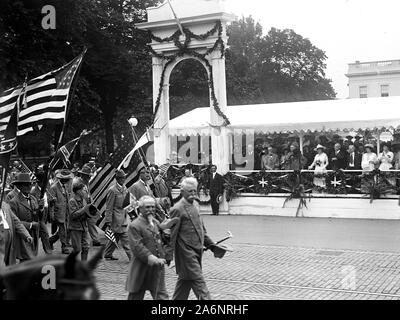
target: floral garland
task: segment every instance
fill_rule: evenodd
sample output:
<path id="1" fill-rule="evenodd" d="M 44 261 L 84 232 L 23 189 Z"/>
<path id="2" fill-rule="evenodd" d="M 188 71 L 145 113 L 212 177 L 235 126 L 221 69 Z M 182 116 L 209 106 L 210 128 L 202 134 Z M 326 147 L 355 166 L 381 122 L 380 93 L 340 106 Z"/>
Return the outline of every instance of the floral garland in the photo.
<path id="1" fill-rule="evenodd" d="M 378 169 L 373 170 L 362 174 L 362 181 L 361 192 L 366 193 L 366 197 L 370 198 L 370 203 L 372 203 L 374 199 L 378 199 L 387 194 L 392 193 L 398 193 L 398 188 L 391 184 L 390 180 L 397 177 L 397 173 L 390 173 L 382 172 Z"/>
<path id="2" fill-rule="evenodd" d="M 225 47 L 222 35 L 223 28 L 222 27 L 221 21 L 217 21 L 214 27 L 206 33 L 199 35 L 195 34 L 187 28 L 183 27 L 183 31 L 185 35 L 185 40 L 183 44 L 179 41 L 180 35 L 180 31 L 178 30 L 170 36 L 165 38 L 160 38 L 155 36 L 149 31 L 151 39 L 160 43 L 173 41 L 178 50 L 178 52 L 173 55 L 167 55 L 156 53 L 149 45 L 150 52 L 154 56 L 167 61 L 164 65 L 162 72 L 159 86 L 158 95 L 156 100 L 155 109 L 153 117 L 157 114 L 160 105 L 165 76 L 165 72 L 168 66 L 174 62 L 179 57 L 181 57 L 186 54 L 197 58 L 205 64 L 208 70 L 209 78 L 208 84 L 209 84 L 213 106 L 218 115 L 223 118 L 223 126 L 229 125 L 230 121 L 220 108 L 218 101 L 215 94 L 215 88 L 213 78 L 213 69 L 206 57 L 208 55 L 219 47 L 221 52 L 221 57 L 223 57 L 225 53 Z M 204 40 L 218 31 L 218 38 L 212 47 L 207 50 L 203 55 L 193 50 L 188 48 L 189 45 L 192 39 L 200 40 Z"/>

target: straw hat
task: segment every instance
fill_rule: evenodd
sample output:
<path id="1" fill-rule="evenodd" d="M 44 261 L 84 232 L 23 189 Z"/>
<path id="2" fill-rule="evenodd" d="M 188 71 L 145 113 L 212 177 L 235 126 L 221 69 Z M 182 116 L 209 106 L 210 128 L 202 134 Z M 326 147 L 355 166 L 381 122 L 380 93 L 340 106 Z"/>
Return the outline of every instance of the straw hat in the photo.
<path id="1" fill-rule="evenodd" d="M 368 143 L 364 145 L 364 148 L 369 148 L 373 149 L 374 148 L 373 144 L 369 143 Z"/>
<path id="2" fill-rule="evenodd" d="M 318 151 L 316 150 L 321 149 L 325 150 L 326 148 L 326 147 L 320 144 L 318 144 L 314 149 L 314 151 Z"/>
<path id="3" fill-rule="evenodd" d="M 13 180 L 13 184 L 23 183 L 26 184 L 31 184 L 32 182 L 31 178 L 29 174 L 30 173 L 18 173 L 16 176 L 14 182 Z"/>
<path id="4" fill-rule="evenodd" d="M 64 169 L 60 170 L 60 171 L 56 173 L 56 178 L 61 179 L 72 179 L 73 177 L 73 175 L 71 171 L 67 169 Z"/>

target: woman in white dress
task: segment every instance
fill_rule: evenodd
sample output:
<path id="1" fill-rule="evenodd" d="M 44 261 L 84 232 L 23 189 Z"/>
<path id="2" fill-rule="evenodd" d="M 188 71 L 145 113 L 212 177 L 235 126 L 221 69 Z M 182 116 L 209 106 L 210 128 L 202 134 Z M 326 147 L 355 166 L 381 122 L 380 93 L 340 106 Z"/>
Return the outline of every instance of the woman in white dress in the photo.
<path id="1" fill-rule="evenodd" d="M 389 145 L 385 144 L 383 146 L 383 152 L 379 154 L 378 161 L 379 159 L 380 163 L 379 170 L 388 170 L 392 169 L 393 165 L 394 156 L 393 152 L 390 151 L 388 146 Z"/>
<path id="2" fill-rule="evenodd" d="M 324 151 L 326 149 L 323 145 L 318 144 L 316 148 L 313 150 L 317 150 L 317 154 L 315 155 L 313 163 L 309 166 L 309 170 L 313 169 L 315 166 L 314 175 L 316 175 L 326 173 L 326 167 L 327 167 L 329 163 L 328 161 L 328 157 Z M 319 187 L 326 188 L 326 182 L 325 177 L 314 177 L 313 182 L 315 186 Z"/>
<path id="3" fill-rule="evenodd" d="M 379 154 L 378 159 L 380 163 L 379 170 L 386 171 L 387 171 L 393 168 L 394 158 L 394 153 L 390 151 L 388 146 L 387 144 L 383 144 L 383 152 Z M 388 182 L 393 186 L 395 186 L 397 180 L 393 177 L 387 177 Z"/>
<path id="4" fill-rule="evenodd" d="M 371 144 L 366 144 L 364 147 L 365 151 L 364 155 L 363 153 L 361 164 L 362 170 L 367 171 L 371 171 L 375 169 L 375 165 L 379 162 L 378 159 L 377 155 L 373 152 L 372 153 L 373 147 L 373 145 Z"/>

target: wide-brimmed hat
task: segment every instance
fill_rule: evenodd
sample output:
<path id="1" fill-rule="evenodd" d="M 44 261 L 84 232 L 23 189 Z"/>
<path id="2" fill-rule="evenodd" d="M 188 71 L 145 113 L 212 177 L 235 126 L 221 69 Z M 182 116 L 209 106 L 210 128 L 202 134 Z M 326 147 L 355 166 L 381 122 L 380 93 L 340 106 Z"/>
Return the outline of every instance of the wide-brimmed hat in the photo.
<path id="1" fill-rule="evenodd" d="M 79 170 L 77 170 L 78 173 L 83 174 L 89 176 L 93 175 L 92 174 L 91 169 L 89 166 L 85 165 Z"/>
<path id="2" fill-rule="evenodd" d="M 222 258 L 225 254 L 227 251 L 232 252 L 233 250 L 231 247 L 225 244 L 217 244 L 219 245 L 215 245 L 215 247 L 213 249 L 214 257 L 217 258 Z"/>
<path id="3" fill-rule="evenodd" d="M 14 181 L 13 179 L 13 184 L 23 183 L 26 184 L 31 184 L 32 182 L 31 178 L 29 173 L 21 173 L 23 172 L 16 174 Z"/>
<path id="4" fill-rule="evenodd" d="M 115 174 L 115 178 L 126 178 L 126 176 L 125 172 L 121 169 L 119 170 L 117 170 Z"/>
<path id="5" fill-rule="evenodd" d="M 368 143 L 364 145 L 364 148 L 369 148 L 373 149 L 374 148 L 373 144 L 369 143 Z"/>
<path id="6" fill-rule="evenodd" d="M 61 179 L 72 179 L 73 177 L 73 175 L 71 171 L 67 169 L 62 169 L 57 173 L 56 174 L 56 178 Z"/>
<path id="7" fill-rule="evenodd" d="M 320 144 L 318 144 L 314 149 L 314 151 L 317 151 L 317 149 L 324 149 L 325 151 L 326 147 Z"/>

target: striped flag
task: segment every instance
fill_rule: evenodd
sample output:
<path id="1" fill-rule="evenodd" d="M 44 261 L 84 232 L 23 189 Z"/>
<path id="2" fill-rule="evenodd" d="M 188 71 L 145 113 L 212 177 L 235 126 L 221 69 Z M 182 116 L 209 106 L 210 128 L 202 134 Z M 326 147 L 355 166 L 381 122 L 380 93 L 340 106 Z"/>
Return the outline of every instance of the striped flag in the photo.
<path id="1" fill-rule="evenodd" d="M 83 58 L 84 52 L 67 64 L 58 69 L 28 81 L 27 83 L 7 90 L 0 95 L 0 138 L 4 133 L 15 104 L 20 97 L 22 100 L 18 124 L 18 136 L 21 136 L 39 126 L 46 120 L 64 121 L 66 113 L 68 98 L 72 83 Z"/>
<path id="2" fill-rule="evenodd" d="M 105 237 L 115 244 L 115 245 L 119 250 L 118 244 L 116 240 L 115 235 L 109 227 L 105 232 Z"/>
<path id="3" fill-rule="evenodd" d="M 129 149 L 129 143 L 123 143 L 121 147 L 117 149 L 113 156 L 111 158 L 109 163 L 108 163 L 90 180 L 89 185 L 90 192 L 92 196 L 94 204 L 98 209 L 101 215 L 101 219 L 97 222 L 99 226 L 104 217 L 106 206 L 106 202 L 108 190 L 115 184 L 115 171 L 124 159 Z M 128 189 L 132 185 L 139 179 L 139 172 L 145 165 L 141 160 L 139 154 L 135 153 L 127 167 L 123 169 L 127 175 L 125 184 Z"/>

